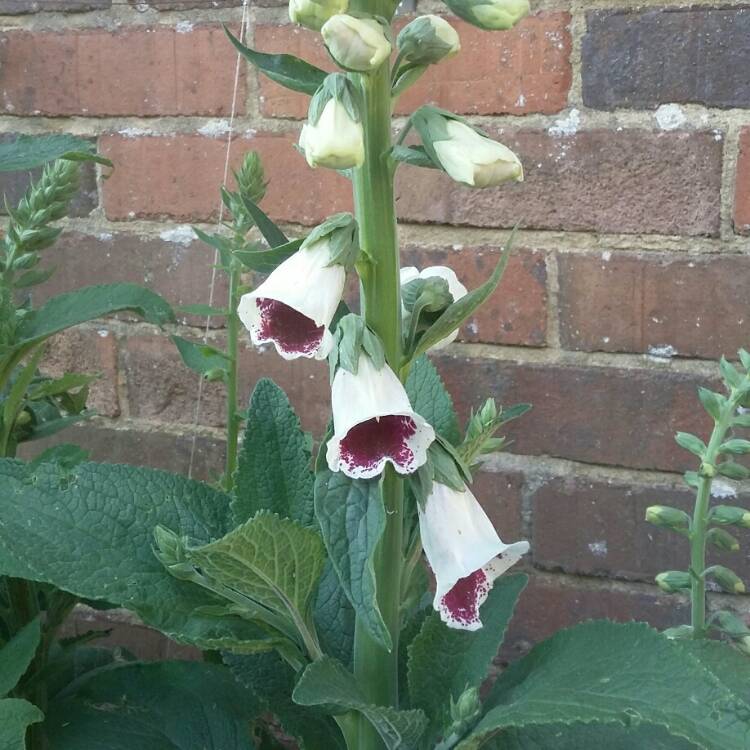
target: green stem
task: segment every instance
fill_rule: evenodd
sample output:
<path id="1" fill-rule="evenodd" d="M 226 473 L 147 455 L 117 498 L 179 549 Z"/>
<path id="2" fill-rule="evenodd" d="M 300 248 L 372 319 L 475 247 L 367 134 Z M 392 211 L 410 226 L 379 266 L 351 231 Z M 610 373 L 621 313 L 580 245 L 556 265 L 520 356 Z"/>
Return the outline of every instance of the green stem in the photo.
<path id="1" fill-rule="evenodd" d="M 229 369 L 226 386 L 227 390 L 226 404 L 227 412 L 227 437 L 224 485 L 227 492 L 232 490 L 237 462 L 238 442 L 240 422 L 237 407 L 238 375 L 238 344 L 240 325 L 237 309 L 240 297 L 241 267 L 239 261 L 232 258 L 229 274 L 229 295 L 227 325 L 227 353 L 229 360 Z"/>
<path id="2" fill-rule="evenodd" d="M 365 147 L 365 163 L 353 175 L 355 211 L 358 220 L 362 251 L 374 262 L 362 264 L 361 285 L 363 313 L 367 324 L 382 340 L 389 365 L 398 372 L 402 357 L 399 261 L 392 172 L 390 167 L 391 123 L 390 71 L 387 63 L 369 75 L 353 76 L 359 81 L 362 94 Z M 356 677 L 373 704 L 398 706 L 398 671 L 397 667 L 401 578 L 403 562 L 403 482 L 389 466 L 383 478 L 383 495 L 387 516 L 386 528 L 375 557 L 374 565 L 379 607 L 391 636 L 393 647 L 390 653 L 373 640 L 361 622 L 356 623 L 354 660 Z M 371 750 L 383 748 L 382 740 L 364 717 L 360 717 L 357 750 Z"/>

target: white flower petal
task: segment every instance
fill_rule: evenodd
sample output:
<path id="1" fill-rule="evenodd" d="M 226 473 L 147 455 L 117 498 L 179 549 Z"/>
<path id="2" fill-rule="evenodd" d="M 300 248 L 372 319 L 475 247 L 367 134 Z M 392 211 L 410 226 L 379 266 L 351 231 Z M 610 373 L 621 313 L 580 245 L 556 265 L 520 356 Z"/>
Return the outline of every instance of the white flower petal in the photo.
<path id="1" fill-rule="evenodd" d="M 300 135 L 299 144 L 310 167 L 321 166 L 336 169 L 345 169 L 361 166 L 364 161 L 364 139 L 362 123 L 353 121 L 342 103 L 332 98 L 326 103 L 316 125 L 307 122 Z"/>

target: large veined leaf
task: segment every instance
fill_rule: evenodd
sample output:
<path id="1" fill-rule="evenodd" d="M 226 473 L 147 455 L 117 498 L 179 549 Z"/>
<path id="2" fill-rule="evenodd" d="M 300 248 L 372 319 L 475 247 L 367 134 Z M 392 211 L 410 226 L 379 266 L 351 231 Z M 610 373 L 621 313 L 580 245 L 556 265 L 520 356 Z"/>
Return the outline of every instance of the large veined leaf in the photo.
<path id="1" fill-rule="evenodd" d="M 430 718 L 434 728 L 438 729 L 450 723 L 449 707 L 468 687 L 478 687 L 487 676 L 489 668 L 501 645 L 517 600 L 527 581 L 527 575 L 518 574 L 498 578 L 482 609 L 483 628 L 475 633 L 448 628 L 434 611 L 426 618 L 419 633 L 408 647 L 408 674 L 409 692 L 412 706 L 422 708 Z"/>
<path id="2" fill-rule="evenodd" d="M 423 355 L 416 360 L 412 366 L 406 381 L 405 387 L 413 409 L 433 426 L 437 433 L 455 445 L 461 441 L 458 423 L 452 400 L 436 369 L 427 357 Z"/>
<path id="3" fill-rule="evenodd" d="M 238 460 L 234 495 L 231 506 L 236 523 L 243 523 L 260 510 L 268 510 L 293 519 L 306 526 L 314 522 L 313 492 L 314 480 L 310 467 L 311 457 L 309 441 L 301 429 L 299 420 L 283 390 L 270 380 L 263 379 L 258 382 L 251 397 L 244 437 Z"/>
<path id="4" fill-rule="evenodd" d="M 95 144 L 86 139 L 67 134 L 49 134 L 40 136 L 21 135 L 9 142 L 0 143 L 0 172 L 27 170 L 41 166 L 47 162 L 62 158 L 77 160 L 91 160 L 108 165 L 112 165 L 110 161 L 94 154 Z"/>
<path id="5" fill-rule="evenodd" d="M 285 733 L 294 737 L 300 741 L 302 750 L 344 750 L 346 746 L 342 734 L 332 719 L 317 708 L 297 705 L 291 699 L 297 677 L 293 669 L 275 652 L 261 654 L 243 655 L 224 653 L 223 657 L 237 680 L 254 693 L 264 710 L 274 714 L 280 722 Z"/>
<path id="6" fill-rule="evenodd" d="M 320 582 L 314 607 L 314 616 L 318 637 L 323 651 L 337 659 L 347 667 L 352 664 L 355 624 L 355 612 L 341 584 L 329 558 L 326 562 Z"/>
<path id="7" fill-rule="evenodd" d="M 16 348 L 21 349 L 42 341 L 56 333 L 84 322 L 116 312 L 129 311 L 136 313 L 147 322 L 159 325 L 175 321 L 172 310 L 162 297 L 149 290 L 134 284 L 123 283 L 90 286 L 56 296 L 47 301 L 43 306 L 33 311 L 24 318 L 18 328 Z"/>
<path id="8" fill-rule="evenodd" d="M 373 559 L 379 541 L 385 529 L 386 519 L 379 480 L 353 480 L 343 474 L 322 470 L 317 473 L 315 485 L 315 510 L 329 557 L 343 588 L 355 611 L 374 639 L 389 651 L 392 646 L 390 635 L 377 605 L 377 593 Z"/>
<path id="9" fill-rule="evenodd" d="M 388 750 L 410 750 L 418 746 L 419 740 L 427 724 L 427 718 L 421 710 L 400 711 L 391 707 L 374 706 L 368 703 L 354 676 L 336 660 L 330 657 L 324 657 L 309 665 L 302 674 L 294 690 L 292 697 L 295 702 L 306 706 L 317 705 L 337 708 L 342 711 L 355 710 L 364 715 L 377 730 Z"/>
<path id="10" fill-rule="evenodd" d="M 225 601 L 194 584 L 171 577 L 153 552 L 155 526 L 177 529 L 199 545 L 223 536 L 232 527 L 228 496 L 204 484 L 158 470 L 125 466 L 85 463 L 63 471 L 53 462 L 31 468 L 17 460 L 0 459 L 0 574 L 46 582 L 84 598 L 107 601 L 136 611 L 145 621 L 174 638 L 204 648 L 266 648 L 255 625 L 241 618 L 211 611 Z"/>
<path id="11" fill-rule="evenodd" d="M 22 699 L 0 699 L 0 750 L 25 750 L 25 736 L 27 727 L 32 724 L 40 722 L 45 717 L 36 706 Z"/>
<path id="12" fill-rule="evenodd" d="M 100 670 L 84 681 L 73 695 L 55 701 L 50 707 L 45 725 L 50 742 L 50 750 L 201 750 L 252 750 L 249 722 L 257 716 L 259 708 L 251 693 L 238 684 L 225 666 L 198 662 L 160 662 L 150 664 L 136 663 Z"/>
<path id="13" fill-rule="evenodd" d="M 713 649 L 695 650 L 692 646 L 670 640 L 642 623 L 618 624 L 598 620 L 561 631 L 536 647 L 523 659 L 511 666 L 499 679 L 486 702 L 487 711 L 470 736 L 458 746 L 459 750 L 473 750 L 503 730 L 585 723 L 613 724 L 623 727 L 645 724 L 658 726 L 701 747 L 729 750 L 746 750 L 750 736 L 750 663 L 735 657 L 727 674 L 728 658 Z"/>
<path id="14" fill-rule="evenodd" d="M 326 72 L 292 55 L 286 54 L 270 54 L 259 52 L 245 46 L 224 27 L 231 42 L 242 56 L 249 62 L 272 80 L 289 89 L 310 95 L 314 94 L 326 78 Z"/>
<path id="15" fill-rule="evenodd" d="M 40 638 L 41 632 L 39 618 L 30 622 L 13 637 L 0 651 L 0 696 L 4 696 L 12 690 L 27 670 L 35 654 Z"/>
<path id="16" fill-rule="evenodd" d="M 323 543 L 317 531 L 303 527 L 294 521 L 262 510 L 253 518 L 218 540 L 197 548 L 187 550 L 188 559 L 198 567 L 205 576 L 246 596 L 254 602 L 283 617 L 291 615 L 305 620 L 325 562 Z"/>

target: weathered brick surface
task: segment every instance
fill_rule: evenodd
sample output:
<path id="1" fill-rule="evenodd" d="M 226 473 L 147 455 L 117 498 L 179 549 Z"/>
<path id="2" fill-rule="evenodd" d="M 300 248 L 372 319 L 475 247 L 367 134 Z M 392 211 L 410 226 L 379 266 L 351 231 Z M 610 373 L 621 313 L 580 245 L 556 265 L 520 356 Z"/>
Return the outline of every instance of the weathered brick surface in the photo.
<path id="1" fill-rule="evenodd" d="M 100 138 L 100 149 L 118 167 L 103 187 L 104 205 L 107 217 L 113 220 L 126 220 L 134 218 L 168 218 L 183 221 L 201 221 L 215 218 L 218 208 L 219 188 L 222 182 L 226 152 L 226 141 L 197 135 L 127 138 L 116 134 Z M 238 166 L 244 153 L 249 150 L 260 151 L 269 181 L 268 193 L 263 203 L 264 209 L 276 220 L 314 225 L 333 212 L 351 209 L 350 182 L 333 171 L 324 169 L 310 170 L 302 156 L 292 148 L 296 135 L 259 134 L 252 137 L 234 139 L 231 150 L 231 165 Z"/>
<path id="2" fill-rule="evenodd" d="M 50 280 L 34 289 L 34 298 L 37 304 L 50 296 L 91 284 L 130 282 L 144 285 L 165 297 L 172 306 L 208 303 L 214 251 L 197 239 L 186 240 L 181 229 L 171 235 L 167 229 L 166 239 L 140 236 L 123 232 L 105 232 L 94 235 L 71 231 L 64 231 L 53 250 L 44 259 L 57 269 Z M 214 305 L 221 306 L 227 303 L 227 282 L 225 274 L 218 273 L 215 280 Z M 206 320 L 201 317 L 178 314 L 178 319 L 183 322 L 199 325 Z M 212 317 L 212 326 L 223 326 L 223 319 Z M 170 242 L 170 236 L 179 240 Z"/>
<path id="3" fill-rule="evenodd" d="M 533 555 L 535 564 L 572 573 L 646 580 L 663 571 L 672 569 L 685 570 L 689 562 L 689 544 L 685 538 L 667 530 L 655 527 L 644 520 L 646 507 L 657 504 L 674 506 L 690 512 L 696 495 L 688 489 L 615 483 L 589 480 L 573 475 L 555 478 L 543 484 L 533 495 Z M 708 564 L 721 564 L 729 566 L 750 583 L 750 564 L 746 552 L 728 553 L 709 548 Z M 750 539 L 747 531 L 731 529 L 745 550 Z M 716 492 L 721 495 L 731 492 L 730 485 L 721 480 L 716 485 Z M 747 504 L 747 497 L 738 500 L 730 495 L 715 502 Z"/>
<path id="4" fill-rule="evenodd" d="M 750 34 L 750 7 L 661 8 L 640 10 L 623 9 L 594 11 L 587 14 L 588 31 L 583 40 L 582 55 L 583 96 L 586 106 L 608 109 L 619 107 L 650 108 L 666 102 L 698 103 L 713 107 L 750 107 L 750 46 L 746 43 Z"/>
<path id="5" fill-rule="evenodd" d="M 5 110 L 16 115 L 139 115 L 143 116 L 199 114 L 204 115 L 227 115 L 230 111 L 234 81 L 235 55 L 220 26 L 198 27 L 184 33 L 172 28 L 160 26 L 123 29 L 113 32 L 97 29 L 41 32 L 11 31 L 0 34 L 0 80 Z M 241 84 L 239 100 L 241 113 L 243 100 Z"/>
<path id="6" fill-rule="evenodd" d="M 510 228 L 520 221 L 522 227 L 535 229 L 690 235 L 717 235 L 719 227 L 722 143 L 711 132 L 684 132 L 660 133 L 638 130 L 608 131 L 604 130 L 582 131 L 570 136 L 536 131 L 507 131 L 487 129 L 518 154 L 525 166 L 525 183 L 476 191 L 457 184 L 439 171 L 405 167 L 399 170 L 397 184 L 400 217 L 418 222 Z"/>
<path id="7" fill-rule="evenodd" d="M 0 15 L 19 15 L 43 12 L 79 12 L 109 9 L 112 4 L 112 0 L 0 0 Z"/>
<path id="8" fill-rule="evenodd" d="M 475 474 L 471 490 L 483 507 L 501 536 L 506 541 L 514 541 L 523 537 L 523 523 L 521 505 L 521 500 L 524 478 L 522 473 L 509 471 L 496 473 L 487 471 L 480 471 Z"/>
<path id="9" fill-rule="evenodd" d="M 70 329 L 51 338 L 47 345 L 43 362 L 40 368 L 43 373 L 55 377 L 59 377 L 68 372 L 77 372 L 102 375 L 90 387 L 89 406 L 102 416 L 114 417 L 120 415 L 120 406 L 117 391 L 118 368 L 117 363 L 117 343 L 112 333 L 104 329 L 98 330 Z"/>
<path id="10" fill-rule="evenodd" d="M 533 112 L 556 113 L 565 107 L 571 82 L 569 13 L 541 13 L 525 20 L 512 31 L 500 34 L 489 34 L 455 18 L 449 19 L 460 35 L 462 47 L 459 55 L 432 68 L 400 98 L 396 108 L 398 114 L 408 114 L 422 104 L 430 103 L 464 114 L 524 114 Z M 266 24 L 256 27 L 255 42 L 258 49 L 268 52 L 283 51 L 294 54 L 326 70 L 332 70 L 334 66 L 317 34 L 293 25 L 280 26 Z M 306 118 L 309 97 L 291 92 L 261 75 L 261 107 L 265 116 Z"/>
<path id="11" fill-rule="evenodd" d="M 85 163 L 80 166 L 79 190 L 71 201 L 68 215 L 75 218 L 88 216 L 98 205 L 98 198 L 95 169 L 93 163 Z M 41 167 L 28 171 L 0 172 L 0 196 L 4 196 L 6 201 L 0 202 L 0 213 L 5 213 L 5 202 L 12 208 L 16 206 L 23 196 L 31 183 L 39 177 L 42 171 Z M 14 142 L 18 135 L 14 133 L 0 134 L 0 143 Z"/>
<path id="12" fill-rule="evenodd" d="M 750 302 L 746 291 L 750 282 L 750 264 L 745 256 L 726 256 L 680 257 L 675 255 L 618 253 L 607 252 L 591 254 L 566 253 L 558 255 L 560 333 L 562 345 L 567 349 L 616 352 L 646 352 L 667 349 L 680 356 L 717 358 L 723 354 L 732 358 L 740 347 L 750 345 Z"/>
<path id="13" fill-rule="evenodd" d="M 458 338 L 463 341 L 540 346 L 545 346 L 547 317 L 546 260 L 544 254 L 539 252 L 515 251 L 509 262 L 499 288 L 463 327 Z M 488 246 L 427 249 L 407 245 L 402 251 L 402 266 L 413 265 L 421 269 L 431 266 L 446 265 L 453 269 L 463 284 L 470 290 L 477 287 L 488 278 L 497 262 L 499 248 L 493 248 Z"/>
<path id="14" fill-rule="evenodd" d="M 750 127 L 745 127 L 742 132 L 740 138 L 740 150 L 737 167 L 735 200 L 734 205 L 734 222 L 735 230 L 742 234 L 750 234 Z"/>
<path id="15" fill-rule="evenodd" d="M 128 336 L 123 344 L 122 365 L 131 416 L 152 419 L 174 424 L 192 424 L 195 420 L 195 408 L 198 384 L 198 376 L 183 365 L 175 348 L 164 336 L 144 335 Z M 285 390 L 299 414 L 304 427 L 317 436 L 323 433 L 329 414 L 330 395 L 327 366 L 323 363 L 300 359 L 289 362 L 283 360 L 270 348 L 258 349 L 242 348 L 240 354 L 240 404 L 246 404 L 256 381 L 263 377 L 270 377 Z M 204 383 L 198 424 L 216 427 L 224 427 L 224 390 L 220 383 Z M 211 341 L 213 345 L 221 347 L 221 342 Z"/>
<path id="16" fill-rule="evenodd" d="M 531 412 L 508 426 L 507 435 L 514 440 L 511 450 L 516 453 L 554 456 L 592 463 L 671 471 L 681 471 L 694 467 L 691 455 L 677 446 L 673 439 L 674 431 L 681 430 L 704 434 L 710 429 L 709 419 L 699 407 L 696 392 L 697 385 L 708 383 L 691 375 L 642 369 L 533 364 L 525 364 L 482 358 L 470 358 L 445 354 L 434 358 L 450 389 L 459 412 L 465 415 L 490 395 L 506 406 L 524 401 L 534 404 Z"/>

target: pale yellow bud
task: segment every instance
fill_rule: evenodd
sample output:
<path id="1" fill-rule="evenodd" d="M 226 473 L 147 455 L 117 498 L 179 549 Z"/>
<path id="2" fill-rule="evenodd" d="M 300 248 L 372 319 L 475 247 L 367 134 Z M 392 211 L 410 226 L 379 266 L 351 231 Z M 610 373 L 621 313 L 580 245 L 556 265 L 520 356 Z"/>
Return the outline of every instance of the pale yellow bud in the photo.
<path id="1" fill-rule="evenodd" d="M 339 14 L 330 18 L 321 29 L 323 39 L 329 51 L 338 64 L 347 69 L 361 72 L 365 72 L 377 69 L 391 54 L 391 45 L 386 36 L 383 26 L 375 19 L 359 18 L 344 14 Z"/>

